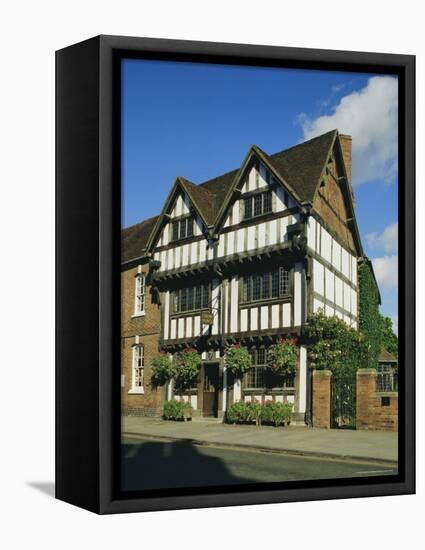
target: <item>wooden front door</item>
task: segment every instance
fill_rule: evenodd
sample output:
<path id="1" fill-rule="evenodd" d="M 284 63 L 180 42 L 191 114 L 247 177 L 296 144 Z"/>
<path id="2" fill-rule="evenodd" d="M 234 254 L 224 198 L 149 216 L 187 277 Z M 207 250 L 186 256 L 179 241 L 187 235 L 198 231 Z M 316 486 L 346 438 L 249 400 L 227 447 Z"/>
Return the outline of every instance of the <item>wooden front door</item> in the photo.
<path id="1" fill-rule="evenodd" d="M 219 373 L 218 364 L 211 365 L 204 365 L 204 373 L 203 396 L 203 416 L 217 416 L 218 408 L 218 391 Z"/>

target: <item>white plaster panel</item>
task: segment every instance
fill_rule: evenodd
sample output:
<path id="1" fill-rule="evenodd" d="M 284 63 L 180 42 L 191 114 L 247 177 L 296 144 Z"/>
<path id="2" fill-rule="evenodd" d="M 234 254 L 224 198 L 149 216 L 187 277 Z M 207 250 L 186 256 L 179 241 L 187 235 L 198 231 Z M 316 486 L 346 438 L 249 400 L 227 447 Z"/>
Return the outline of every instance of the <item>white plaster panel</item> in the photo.
<path id="1" fill-rule="evenodd" d="M 284 192 L 283 188 L 279 186 L 276 190 L 275 196 L 276 206 L 276 212 L 278 212 L 282 211 L 286 209 L 286 207 L 284 203 Z"/>
<path id="2" fill-rule="evenodd" d="M 333 267 L 339 271 L 341 271 L 341 248 L 340 244 L 336 241 L 334 239 L 333 243 L 332 258 L 332 263 Z"/>
<path id="3" fill-rule="evenodd" d="M 243 252 L 244 248 L 244 229 L 239 229 L 237 232 L 237 252 Z"/>
<path id="4" fill-rule="evenodd" d="M 352 266 L 351 275 L 351 279 L 353 283 L 357 286 L 357 259 L 355 256 L 351 256 Z"/>
<path id="5" fill-rule="evenodd" d="M 226 234 L 227 242 L 227 255 L 230 255 L 234 253 L 234 232 L 230 232 Z"/>
<path id="6" fill-rule="evenodd" d="M 266 230 L 266 226 L 265 223 L 262 223 L 258 225 L 258 248 L 263 248 L 265 245 Z"/>
<path id="7" fill-rule="evenodd" d="M 178 318 L 178 333 L 177 337 L 179 338 L 183 338 L 184 336 L 184 326 L 185 320 L 184 318 L 180 318 L 179 320 Z"/>
<path id="8" fill-rule="evenodd" d="M 340 307 L 343 307 L 343 282 L 337 275 L 335 278 L 335 300 L 336 304 Z"/>
<path id="9" fill-rule="evenodd" d="M 258 309 L 255 307 L 250 309 L 250 316 L 251 330 L 257 330 L 258 328 Z"/>
<path id="10" fill-rule="evenodd" d="M 345 281 L 343 284 L 344 288 L 344 304 L 343 306 L 344 310 L 348 311 L 349 313 L 351 310 L 351 289 L 347 283 L 346 285 Z"/>
<path id="11" fill-rule="evenodd" d="M 271 314 L 271 318 L 272 328 L 277 328 L 280 326 L 279 317 L 279 305 L 275 305 L 277 304 L 271 306 L 272 311 Z"/>
<path id="12" fill-rule="evenodd" d="M 302 307 L 302 263 L 296 263 L 294 271 L 294 322 L 295 326 L 299 326 L 303 322 Z"/>
<path id="13" fill-rule="evenodd" d="M 277 240 L 277 232 L 276 228 L 277 224 L 277 220 L 272 220 L 269 222 L 268 233 L 268 245 L 272 245 L 276 244 Z"/>
<path id="14" fill-rule="evenodd" d="M 187 317 L 186 320 L 186 332 L 185 336 L 189 338 L 192 337 L 192 317 Z"/>
<path id="15" fill-rule="evenodd" d="M 321 234 L 321 256 L 330 263 L 332 261 L 331 252 L 331 243 L 332 239 L 330 234 L 322 227 Z"/>
<path id="16" fill-rule="evenodd" d="M 169 291 L 166 291 L 164 295 L 164 310 L 163 329 L 164 339 L 167 340 L 169 336 L 169 311 L 170 299 L 170 295 Z"/>
<path id="17" fill-rule="evenodd" d="M 238 277 L 232 277 L 230 285 L 230 301 L 231 305 L 230 320 L 230 332 L 237 332 L 238 328 L 237 326 L 238 314 Z"/>
<path id="18" fill-rule="evenodd" d="M 171 321 L 170 334 L 171 339 L 175 339 L 176 337 L 176 319 L 172 319 Z"/>
<path id="19" fill-rule="evenodd" d="M 314 259 L 313 260 L 313 285 L 314 291 L 323 296 L 324 294 L 324 267 L 321 263 Z"/>
<path id="20" fill-rule="evenodd" d="M 225 235 L 223 234 L 221 234 L 219 238 L 219 241 L 217 253 L 218 257 L 220 257 L 224 255 L 224 245 Z"/>
<path id="21" fill-rule="evenodd" d="M 334 275 L 329 269 L 325 268 L 325 293 L 326 298 L 332 302 L 336 301 L 335 300 L 335 277 Z"/>
<path id="22" fill-rule="evenodd" d="M 282 327 L 287 327 L 291 325 L 291 304 L 289 303 L 285 303 L 283 304 L 282 305 Z"/>
<path id="23" fill-rule="evenodd" d="M 235 201 L 235 202 L 233 205 L 232 215 L 233 221 L 232 220 L 233 225 L 240 223 L 240 205 L 239 201 Z"/>
<path id="24" fill-rule="evenodd" d="M 261 309 L 261 329 L 268 329 L 268 317 L 269 307 L 267 306 L 262 306 Z"/>
<path id="25" fill-rule="evenodd" d="M 315 250 L 316 228 L 316 221 L 311 215 L 308 219 L 307 228 L 307 244 L 311 249 Z"/>
<path id="26" fill-rule="evenodd" d="M 240 320 L 241 324 L 240 329 L 242 332 L 245 331 L 247 331 L 248 327 L 248 309 L 242 309 L 241 312 L 241 316 Z"/>
<path id="27" fill-rule="evenodd" d="M 349 270 L 349 255 L 347 251 L 343 248 L 342 247 L 341 258 L 341 270 L 344 275 L 348 278 L 350 277 Z"/>
<path id="28" fill-rule="evenodd" d="M 199 336 L 201 332 L 201 328 L 200 317 L 199 315 L 194 317 L 194 336 Z"/>
<path id="29" fill-rule="evenodd" d="M 321 301 L 315 298 L 313 302 L 313 309 L 314 313 L 316 313 L 320 310 L 323 310 L 324 313 L 324 303 Z"/>

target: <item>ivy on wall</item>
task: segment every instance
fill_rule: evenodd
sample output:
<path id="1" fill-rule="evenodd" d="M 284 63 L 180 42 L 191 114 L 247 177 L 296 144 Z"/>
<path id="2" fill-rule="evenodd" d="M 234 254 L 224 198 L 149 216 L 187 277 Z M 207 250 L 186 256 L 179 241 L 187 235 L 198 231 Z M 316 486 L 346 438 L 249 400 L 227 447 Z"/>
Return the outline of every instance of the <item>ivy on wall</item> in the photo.
<path id="1" fill-rule="evenodd" d="M 369 260 L 363 259 L 359 262 L 358 271 L 359 297 L 359 330 L 363 335 L 366 345 L 365 368 L 377 368 L 378 364 L 378 357 L 382 346 L 381 327 L 381 317 L 379 311 L 379 297 L 378 290 L 371 268 Z"/>

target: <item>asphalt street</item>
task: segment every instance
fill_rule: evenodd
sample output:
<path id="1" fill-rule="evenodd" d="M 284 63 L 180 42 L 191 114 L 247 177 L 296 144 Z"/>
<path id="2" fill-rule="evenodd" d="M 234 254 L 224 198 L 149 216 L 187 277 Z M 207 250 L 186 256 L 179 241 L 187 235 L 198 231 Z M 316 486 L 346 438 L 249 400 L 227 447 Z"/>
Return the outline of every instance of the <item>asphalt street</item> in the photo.
<path id="1" fill-rule="evenodd" d="M 157 441 L 148 439 L 125 437 L 122 446 L 122 478 L 123 490 L 140 490 L 239 484 L 262 482 L 274 482 L 391 475 L 398 474 L 395 467 L 373 463 L 306 457 L 286 454 L 198 445 L 188 441 Z"/>

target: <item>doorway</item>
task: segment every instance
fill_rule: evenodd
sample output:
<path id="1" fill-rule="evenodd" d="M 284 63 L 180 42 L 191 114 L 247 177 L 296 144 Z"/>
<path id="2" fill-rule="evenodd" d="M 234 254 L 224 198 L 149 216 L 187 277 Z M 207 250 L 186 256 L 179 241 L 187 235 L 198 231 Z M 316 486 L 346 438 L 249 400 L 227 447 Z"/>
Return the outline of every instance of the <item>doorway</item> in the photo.
<path id="1" fill-rule="evenodd" d="M 203 405 L 202 414 L 206 417 L 217 417 L 218 413 L 218 400 L 219 378 L 219 371 L 218 364 L 204 364 L 203 396 Z"/>

